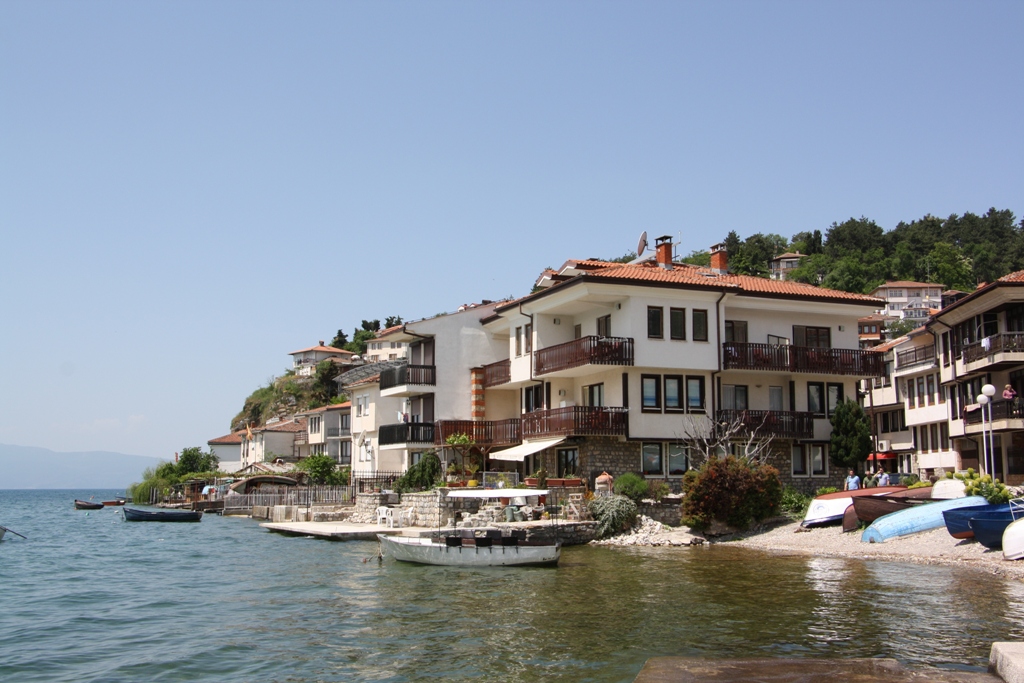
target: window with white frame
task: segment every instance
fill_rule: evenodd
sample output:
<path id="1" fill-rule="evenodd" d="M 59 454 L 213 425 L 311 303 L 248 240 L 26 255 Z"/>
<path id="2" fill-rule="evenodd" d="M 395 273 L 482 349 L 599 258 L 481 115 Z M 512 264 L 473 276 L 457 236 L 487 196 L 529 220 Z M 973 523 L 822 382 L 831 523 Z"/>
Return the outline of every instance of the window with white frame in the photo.
<path id="1" fill-rule="evenodd" d="M 689 468 L 688 451 L 688 447 L 683 444 L 671 444 L 666 444 L 667 449 L 668 473 L 671 476 L 680 476 L 686 473 Z"/>

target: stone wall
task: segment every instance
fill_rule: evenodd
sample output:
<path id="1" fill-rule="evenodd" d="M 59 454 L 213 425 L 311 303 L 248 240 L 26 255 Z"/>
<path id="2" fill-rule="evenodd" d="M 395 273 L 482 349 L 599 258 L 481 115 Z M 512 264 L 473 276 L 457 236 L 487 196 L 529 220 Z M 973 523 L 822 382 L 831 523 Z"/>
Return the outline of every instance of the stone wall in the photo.
<path id="1" fill-rule="evenodd" d="M 792 476 L 792 448 L 793 442 L 789 440 L 777 440 L 772 442 L 768 463 L 775 467 L 779 471 L 780 479 L 784 487 L 790 486 L 806 495 L 813 495 L 819 488 L 828 486 L 842 489 L 846 476 L 846 472 L 844 468 L 837 467 L 830 462 L 827 463 L 828 476 Z"/>
<path id="2" fill-rule="evenodd" d="M 681 499 L 676 501 L 656 503 L 652 501 L 643 501 L 638 507 L 638 514 L 646 516 L 668 526 L 680 526 L 682 517 Z"/>
<path id="3" fill-rule="evenodd" d="M 447 498 L 448 488 L 443 488 L 423 492 L 403 494 L 398 506 L 404 509 L 412 508 L 412 526 L 428 527 L 449 526 L 449 520 L 460 518 L 465 515 L 474 514 L 479 510 L 481 499 L 465 498 Z M 443 496 L 439 506 L 438 499 L 439 495 Z"/>

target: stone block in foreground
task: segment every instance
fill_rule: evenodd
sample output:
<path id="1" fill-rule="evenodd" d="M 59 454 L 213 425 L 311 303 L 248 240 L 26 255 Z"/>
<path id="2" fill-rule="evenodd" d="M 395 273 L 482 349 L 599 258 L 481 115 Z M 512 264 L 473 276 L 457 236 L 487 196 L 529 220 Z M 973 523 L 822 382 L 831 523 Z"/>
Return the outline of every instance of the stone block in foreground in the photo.
<path id="1" fill-rule="evenodd" d="M 1008 683 L 1024 683 L 1024 643 L 1018 642 L 997 642 L 992 645 L 990 657 L 989 671 L 995 673 Z"/>
<path id="2" fill-rule="evenodd" d="M 658 657 L 649 659 L 633 683 L 807 683 L 911 683 L 996 683 L 1001 679 L 988 673 L 969 673 L 935 669 L 920 670 L 908 669 L 891 659 L 761 659 L 715 660 L 679 657 Z"/>

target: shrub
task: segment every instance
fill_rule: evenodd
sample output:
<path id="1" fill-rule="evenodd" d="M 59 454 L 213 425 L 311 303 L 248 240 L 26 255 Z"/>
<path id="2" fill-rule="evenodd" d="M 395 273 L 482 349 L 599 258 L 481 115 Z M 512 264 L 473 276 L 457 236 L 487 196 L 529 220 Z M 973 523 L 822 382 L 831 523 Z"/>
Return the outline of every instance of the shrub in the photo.
<path id="1" fill-rule="evenodd" d="M 907 486 L 908 488 L 920 483 L 921 481 L 918 475 L 911 473 L 904 475 L 900 478 L 899 484 Z"/>
<path id="2" fill-rule="evenodd" d="M 811 497 L 801 493 L 790 485 L 783 489 L 780 504 L 780 510 L 785 513 L 797 516 L 803 517 L 806 513 L 812 499 Z"/>
<path id="3" fill-rule="evenodd" d="M 669 494 L 671 490 L 667 482 L 663 480 L 655 480 L 648 483 L 648 490 L 647 497 L 657 502 Z"/>
<path id="4" fill-rule="evenodd" d="M 782 487 L 777 470 L 769 465 L 748 463 L 733 456 L 723 458 L 715 457 L 708 459 L 693 478 L 684 478 L 684 485 L 688 485 L 684 491 L 683 512 L 690 526 L 700 529 L 705 528 L 714 520 L 724 522 L 730 526 L 741 529 L 749 527 L 751 523 L 761 521 L 779 512 L 782 495 Z"/>
<path id="5" fill-rule="evenodd" d="M 929 481 L 919 481 L 912 484 L 908 485 L 908 489 L 914 489 L 927 487 L 931 487 L 932 483 Z"/>
<path id="6" fill-rule="evenodd" d="M 647 481 L 642 477 L 636 473 L 628 472 L 615 479 L 613 486 L 614 493 L 629 498 L 635 503 L 639 503 L 643 498 L 647 497 L 649 487 Z"/>
<path id="7" fill-rule="evenodd" d="M 824 487 L 820 487 L 815 493 L 815 497 L 838 492 L 839 488 L 830 486 L 826 486 Z"/>
<path id="8" fill-rule="evenodd" d="M 597 532 L 598 538 L 628 530 L 635 522 L 638 512 L 636 503 L 628 497 L 620 495 L 596 497 L 589 503 L 588 508 L 594 519 L 598 522 Z"/>
<path id="9" fill-rule="evenodd" d="M 431 488 L 436 482 L 440 481 L 442 469 L 440 460 L 434 452 L 429 452 L 424 454 L 420 461 L 408 469 L 393 485 L 394 490 L 399 493 L 403 493 Z"/>
<path id="10" fill-rule="evenodd" d="M 1009 502 L 1011 495 L 1006 486 L 997 479 L 993 479 L 990 474 L 980 475 L 970 467 L 965 473 L 947 473 L 946 478 L 953 478 L 963 481 L 965 485 L 965 496 L 982 496 L 991 504 L 999 504 Z"/>

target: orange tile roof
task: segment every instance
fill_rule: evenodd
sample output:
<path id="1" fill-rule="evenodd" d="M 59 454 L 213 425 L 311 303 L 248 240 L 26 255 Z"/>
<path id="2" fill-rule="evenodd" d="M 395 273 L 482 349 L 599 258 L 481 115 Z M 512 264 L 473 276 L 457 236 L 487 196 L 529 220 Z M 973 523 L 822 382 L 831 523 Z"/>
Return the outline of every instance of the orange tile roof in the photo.
<path id="1" fill-rule="evenodd" d="M 294 355 L 307 352 L 314 351 L 329 353 L 339 354 L 354 355 L 354 353 L 350 351 L 328 346 L 319 345 L 307 348 L 296 351 L 290 352 L 289 355 Z"/>
<path id="2" fill-rule="evenodd" d="M 244 430 L 212 439 L 207 442 L 208 444 L 227 445 L 242 444 L 242 439 L 245 433 Z"/>
<path id="3" fill-rule="evenodd" d="M 402 329 L 405 323 L 402 323 L 377 332 L 376 337 L 379 338 L 397 331 Z"/>
<path id="4" fill-rule="evenodd" d="M 892 281 L 876 287 L 875 292 L 879 289 L 897 287 L 901 288 L 916 287 L 938 287 L 943 288 L 944 286 L 939 283 L 926 283 L 911 281 Z"/>
<path id="5" fill-rule="evenodd" d="M 871 350 L 882 353 L 887 352 L 900 344 L 909 340 L 908 336 L 903 336 L 874 347 Z"/>
<path id="6" fill-rule="evenodd" d="M 656 263 L 645 262 L 637 264 L 611 264 L 605 268 L 584 274 L 583 278 L 604 278 L 629 281 L 675 284 L 713 289 L 723 289 L 756 295 L 771 295 L 822 300 L 830 300 L 878 305 L 885 304 L 882 300 L 866 295 L 822 288 L 813 285 L 744 275 L 720 274 L 707 267 L 684 264 L 675 264 L 672 270 L 662 268 Z"/>
<path id="7" fill-rule="evenodd" d="M 334 404 L 327 406 L 328 410 L 338 409 L 351 408 L 352 404 L 351 401 L 347 401 L 339 404 Z"/>
<path id="8" fill-rule="evenodd" d="M 307 419 L 300 417 L 292 421 L 281 423 L 276 423 L 269 425 L 265 425 L 254 431 L 289 432 L 298 432 L 307 430 Z"/>
<path id="9" fill-rule="evenodd" d="M 777 256 L 772 259 L 773 261 L 785 258 L 803 257 L 807 255 L 798 252 L 792 253 L 788 252 Z"/>
<path id="10" fill-rule="evenodd" d="M 380 379 L 380 373 L 364 378 L 346 386 L 355 387 L 361 386 L 363 385 L 379 383 Z"/>
<path id="11" fill-rule="evenodd" d="M 1020 270 L 1006 275 L 1002 277 L 997 280 L 999 282 L 1024 282 L 1024 270 Z"/>

